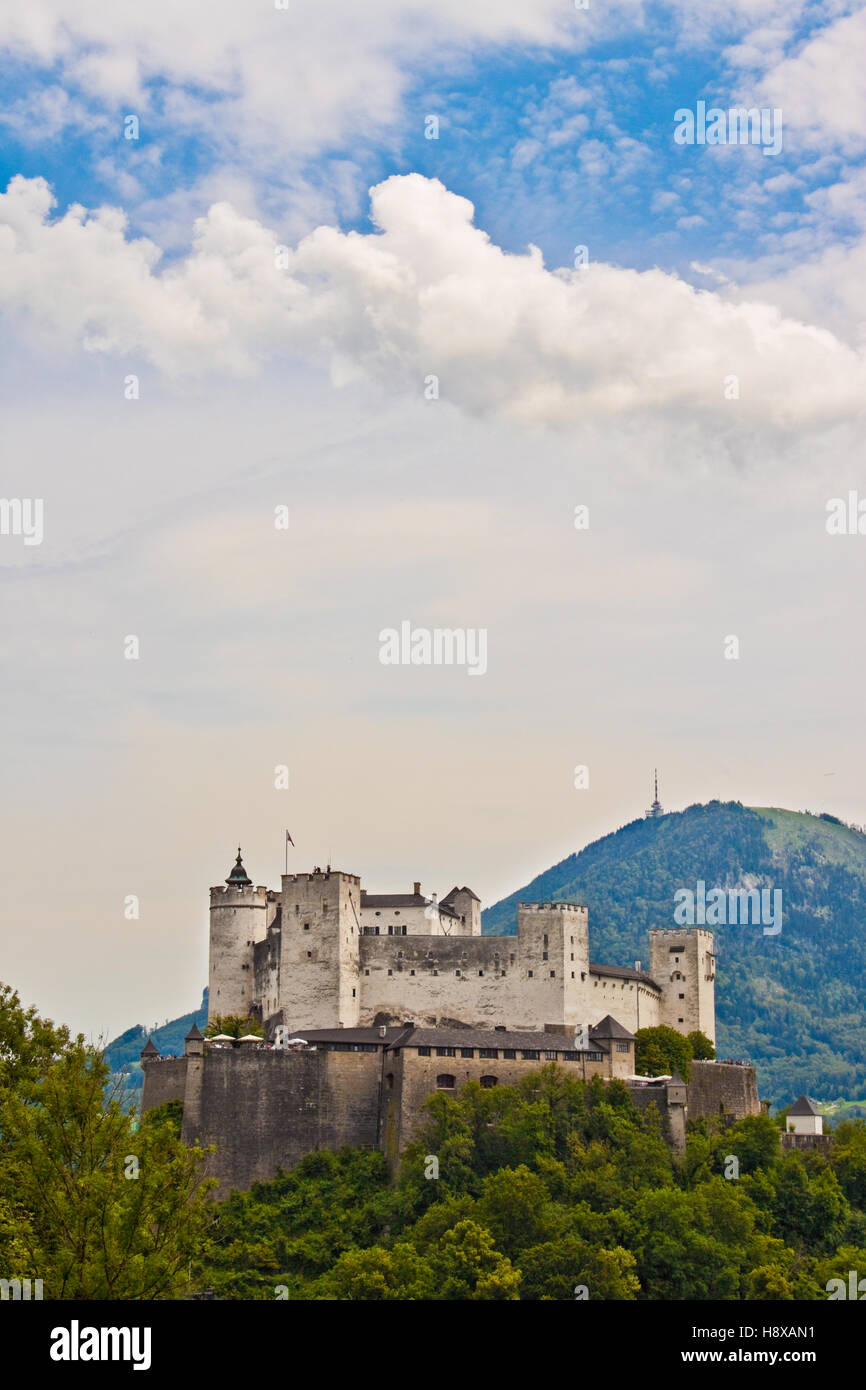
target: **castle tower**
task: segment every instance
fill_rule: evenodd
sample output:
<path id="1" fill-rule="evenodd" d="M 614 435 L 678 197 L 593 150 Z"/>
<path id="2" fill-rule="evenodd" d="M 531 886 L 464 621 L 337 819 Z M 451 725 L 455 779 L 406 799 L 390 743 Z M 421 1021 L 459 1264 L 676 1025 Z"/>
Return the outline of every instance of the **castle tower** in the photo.
<path id="1" fill-rule="evenodd" d="M 280 965 L 280 1006 L 285 1021 L 292 1030 L 358 1026 L 360 1009 L 359 954 L 361 888 L 359 877 L 327 868 L 307 874 L 283 875 L 282 882 Z"/>
<path id="2" fill-rule="evenodd" d="M 209 1018 L 233 1014 L 245 1016 L 250 1013 L 254 999 L 253 947 L 255 942 L 264 939 L 266 930 L 267 890 L 263 887 L 254 887 L 243 865 L 239 847 L 236 864 L 222 886 L 211 887 L 210 896 Z"/>
<path id="3" fill-rule="evenodd" d="M 589 1023 L 586 1011 L 589 973 L 588 912 L 586 907 L 572 903 L 550 902 L 546 903 L 518 904 L 518 960 L 520 968 L 520 998 L 524 1001 L 527 1016 L 537 1019 L 536 1026 L 573 1030 L 577 1025 Z"/>
<path id="4" fill-rule="evenodd" d="M 715 964 L 713 933 L 705 928 L 650 929 L 650 974 L 662 991 L 658 1022 L 685 1034 L 699 1029 L 715 1044 L 715 1009 L 714 998 Z"/>

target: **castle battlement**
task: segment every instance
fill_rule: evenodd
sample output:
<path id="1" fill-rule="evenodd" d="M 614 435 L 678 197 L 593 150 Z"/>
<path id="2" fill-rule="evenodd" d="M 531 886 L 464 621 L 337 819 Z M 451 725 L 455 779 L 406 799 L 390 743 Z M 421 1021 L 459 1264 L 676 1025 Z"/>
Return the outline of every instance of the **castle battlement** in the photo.
<path id="1" fill-rule="evenodd" d="M 559 911 L 565 913 L 588 915 L 588 910 L 586 906 L 578 904 L 559 901 L 553 902 L 518 903 L 518 909 L 526 912 Z"/>

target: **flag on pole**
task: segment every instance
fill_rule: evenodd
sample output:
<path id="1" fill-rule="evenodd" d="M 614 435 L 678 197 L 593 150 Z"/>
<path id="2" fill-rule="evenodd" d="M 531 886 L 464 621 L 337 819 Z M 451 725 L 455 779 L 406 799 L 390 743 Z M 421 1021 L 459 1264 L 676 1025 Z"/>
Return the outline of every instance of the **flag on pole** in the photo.
<path id="1" fill-rule="evenodd" d="M 287 845 L 291 843 L 294 847 L 294 842 L 287 829 L 286 831 L 286 839 Z"/>

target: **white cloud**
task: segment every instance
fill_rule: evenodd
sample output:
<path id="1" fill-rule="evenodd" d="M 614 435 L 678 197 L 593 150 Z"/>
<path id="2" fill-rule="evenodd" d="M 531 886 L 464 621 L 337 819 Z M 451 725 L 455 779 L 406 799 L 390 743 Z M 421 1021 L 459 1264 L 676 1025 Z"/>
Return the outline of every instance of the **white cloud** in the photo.
<path id="1" fill-rule="evenodd" d="M 583 270 L 547 271 L 536 248 L 523 256 L 506 254 L 473 224 L 473 205 L 436 182 L 414 174 L 391 178 L 371 190 L 372 219 L 380 231 L 365 235 L 322 225 L 287 254 L 287 269 L 276 269 L 274 233 L 222 202 L 197 221 L 190 255 L 157 274 L 160 249 L 148 239 L 127 240 L 122 212 L 104 208 L 91 215 L 78 206 L 51 222 L 51 193 L 44 181 L 15 178 L 0 199 L 0 297 L 7 311 L 42 327 L 53 340 L 75 340 L 92 352 L 141 355 L 172 377 L 221 372 L 248 375 L 273 356 L 296 356 L 328 369 L 336 383 L 366 378 L 416 394 L 429 374 L 438 375 L 443 399 L 469 410 L 565 427 L 594 414 L 645 409 L 731 410 L 723 394 L 723 379 L 733 372 L 742 382 L 737 411 L 776 423 L 797 424 L 857 413 L 866 383 L 863 358 L 828 332 L 787 318 L 766 302 L 732 303 L 656 269 L 641 273 L 598 263 Z"/>

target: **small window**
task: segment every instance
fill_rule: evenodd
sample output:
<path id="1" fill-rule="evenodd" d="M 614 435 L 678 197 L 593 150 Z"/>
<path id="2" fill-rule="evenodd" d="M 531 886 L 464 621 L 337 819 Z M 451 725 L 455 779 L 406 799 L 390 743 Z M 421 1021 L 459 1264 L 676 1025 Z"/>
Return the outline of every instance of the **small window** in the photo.
<path id="1" fill-rule="evenodd" d="M 506 1059 L 516 1059 L 516 1050 L 510 1049 L 505 1049 L 503 1052 L 503 1057 Z"/>
<path id="2" fill-rule="evenodd" d="M 369 968 L 365 968 L 365 976 L 369 976 L 370 972 Z"/>
<path id="3" fill-rule="evenodd" d="M 684 999 L 684 993 L 682 993 L 678 995 L 679 999 Z"/>
<path id="4" fill-rule="evenodd" d="M 395 916 L 400 915 L 400 914 L 399 910 L 395 910 L 394 914 Z"/>
<path id="5" fill-rule="evenodd" d="M 355 998 L 356 996 L 356 990 L 354 987 L 352 990 L 352 997 Z"/>
<path id="6" fill-rule="evenodd" d="M 452 1057 L 456 1055 L 455 1047 L 436 1047 L 436 1055 L 442 1057 Z"/>
<path id="7" fill-rule="evenodd" d="M 571 978 L 574 979 L 575 977 L 575 972 L 572 971 L 571 974 Z"/>
<path id="8" fill-rule="evenodd" d="M 528 978 L 533 978 L 534 974 L 533 970 L 529 970 L 528 973 Z"/>
<path id="9" fill-rule="evenodd" d="M 311 951 L 307 951 L 307 958 L 310 959 L 311 959 L 312 954 Z"/>
<path id="10" fill-rule="evenodd" d="M 394 1074 L 389 1072 L 386 1076 L 386 1085 L 388 1090 L 392 1090 L 394 1085 Z"/>
<path id="11" fill-rule="evenodd" d="M 542 957 L 543 961 L 547 961 L 548 959 L 548 952 L 544 950 Z"/>
<path id="12" fill-rule="evenodd" d="M 588 1061 L 599 1062 L 603 1061 L 603 1056 L 602 1052 L 590 1051 L 584 1054 Z"/>
<path id="13" fill-rule="evenodd" d="M 455 1086 L 455 1077 L 450 1074 L 439 1074 L 437 1077 L 437 1089 L 453 1089 Z"/>
<path id="14" fill-rule="evenodd" d="M 522 1055 L 524 1060 L 538 1060 L 540 1057 L 540 1052 L 536 1050 L 523 1050 Z"/>
<path id="15" fill-rule="evenodd" d="M 498 1058 L 498 1053 L 497 1049 L 481 1048 L 479 1051 L 479 1058 L 494 1059 Z"/>
<path id="16" fill-rule="evenodd" d="M 515 962 L 515 957 L 514 953 L 510 953 L 509 959 L 509 963 L 513 966 Z"/>
<path id="17" fill-rule="evenodd" d="M 486 1075 L 481 1077 L 480 1082 L 481 1086 L 486 1089 L 490 1089 L 494 1087 L 498 1084 L 498 1078 L 491 1075 Z"/>
<path id="18" fill-rule="evenodd" d="M 457 969 L 455 973 L 458 976 L 462 975 L 460 969 Z"/>
<path id="19" fill-rule="evenodd" d="M 474 1058 L 474 1048 L 460 1048 L 460 1054 L 462 1058 Z"/>
<path id="20" fill-rule="evenodd" d="M 558 1055 L 556 1051 L 545 1051 L 545 1059 L 550 1060 L 556 1061 Z"/>
<path id="21" fill-rule="evenodd" d="M 478 973 L 479 977 L 483 976 L 484 973 L 483 970 L 479 970 Z"/>
<path id="22" fill-rule="evenodd" d="M 417 1052 L 419 1056 L 423 1056 L 428 1057 L 431 1055 L 431 1051 L 430 1047 L 418 1047 Z"/>
<path id="23" fill-rule="evenodd" d="M 381 914 L 380 910 L 376 910 L 375 913 L 376 916 L 380 916 Z"/>
<path id="24" fill-rule="evenodd" d="M 680 1023 L 684 1023 L 684 1019 L 683 1018 L 679 1018 L 678 1021 Z"/>
<path id="25" fill-rule="evenodd" d="M 415 975 L 415 970 L 413 969 L 411 970 L 410 971 L 410 975 L 413 976 Z"/>
<path id="26" fill-rule="evenodd" d="M 625 1041 L 616 1041 L 616 1051 L 620 1053 L 628 1053 L 631 1046 L 629 1042 Z"/>
<path id="27" fill-rule="evenodd" d="M 393 974 L 393 970 L 389 968 L 387 972 L 388 976 L 392 976 Z"/>
<path id="28" fill-rule="evenodd" d="M 309 931 L 310 929 L 310 924 L 311 923 L 307 922 L 303 924 L 303 930 L 305 931 Z"/>
<path id="29" fill-rule="evenodd" d="M 555 978 L 556 974 L 555 970 L 552 970 L 548 973 L 550 974 L 550 978 Z"/>

